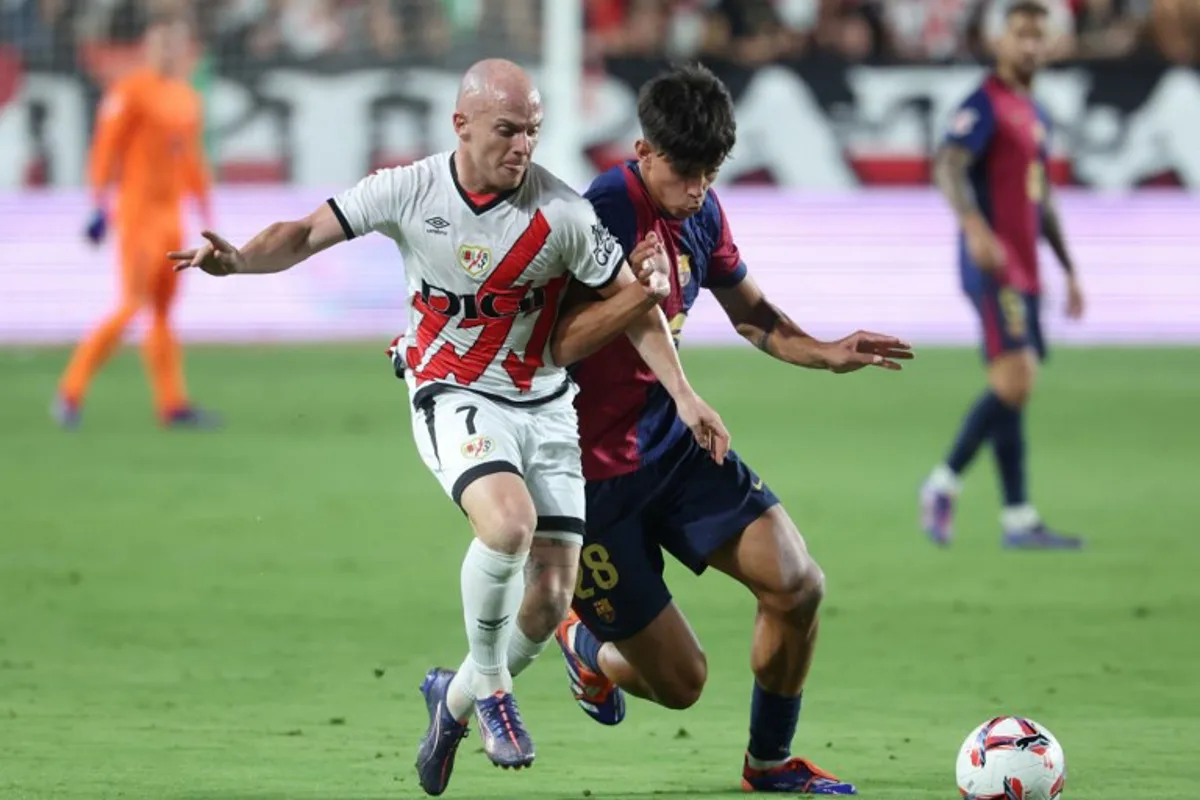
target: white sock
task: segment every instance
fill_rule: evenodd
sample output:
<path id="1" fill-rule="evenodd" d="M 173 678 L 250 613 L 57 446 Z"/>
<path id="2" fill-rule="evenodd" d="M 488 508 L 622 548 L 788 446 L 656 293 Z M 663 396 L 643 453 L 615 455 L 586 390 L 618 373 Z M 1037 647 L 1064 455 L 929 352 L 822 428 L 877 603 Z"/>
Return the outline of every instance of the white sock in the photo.
<path id="1" fill-rule="evenodd" d="M 447 708 L 452 715 L 461 722 L 465 722 L 469 717 L 474 707 L 475 699 L 474 685 L 475 673 L 474 666 L 469 655 L 460 666 L 449 686 L 446 699 Z"/>
<path id="2" fill-rule="evenodd" d="M 510 674 L 515 678 L 529 666 L 547 646 L 553 636 L 541 642 L 536 642 L 532 640 L 523 632 L 518 624 L 513 626 L 507 653 L 507 663 Z"/>
<path id="3" fill-rule="evenodd" d="M 448 709 L 453 716 L 461 721 L 467 720 L 473 708 L 476 697 L 475 691 L 476 669 L 469 655 L 458 670 L 450 685 L 447 700 Z M 552 638 L 539 643 L 531 640 L 518 625 L 513 625 L 507 653 L 507 665 L 510 676 L 514 678 L 527 668 L 546 647 Z"/>
<path id="4" fill-rule="evenodd" d="M 936 491 L 956 496 L 961 492 L 961 482 L 957 474 L 945 464 L 941 463 L 934 468 L 928 479 L 928 485 Z"/>
<path id="5" fill-rule="evenodd" d="M 787 763 L 791 759 L 773 760 L 763 760 L 755 758 L 752 754 L 746 753 L 746 758 L 748 766 L 752 769 L 757 770 L 768 770 L 777 768 Z"/>
<path id="6" fill-rule="evenodd" d="M 469 652 L 467 660 L 471 669 L 461 669 L 458 677 L 470 678 L 474 698 L 484 697 L 498 691 L 511 691 L 512 681 L 507 665 L 508 643 L 515 625 L 524 589 L 523 569 L 529 553 L 507 554 L 495 551 L 476 538 L 469 548 L 462 565 L 461 578 L 464 618 L 466 624 Z M 461 682 L 454 694 L 461 694 L 466 686 Z"/>
<path id="7" fill-rule="evenodd" d="M 1005 507 L 1001 513 L 1001 520 L 1002 528 L 1006 531 L 1027 531 L 1037 526 L 1041 521 L 1039 514 L 1031 504 L 1023 504 L 1021 505 Z"/>

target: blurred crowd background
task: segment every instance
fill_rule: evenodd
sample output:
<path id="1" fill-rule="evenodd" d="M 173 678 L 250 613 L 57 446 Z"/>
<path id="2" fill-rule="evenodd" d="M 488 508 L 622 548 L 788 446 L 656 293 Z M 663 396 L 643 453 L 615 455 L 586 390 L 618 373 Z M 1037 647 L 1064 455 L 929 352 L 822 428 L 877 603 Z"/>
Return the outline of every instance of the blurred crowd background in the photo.
<path id="1" fill-rule="evenodd" d="M 0 45 L 6 59 L 18 58 L 28 68 L 71 70 L 90 45 L 133 40 L 145 15 L 164 8 L 188 9 L 208 50 L 221 55 L 223 71 L 258 64 L 303 61 L 351 64 L 363 60 L 426 60 L 484 49 L 517 58 L 535 58 L 541 49 L 541 0 L 129 0 L 0 0 Z M 1002 18 L 1004 0 L 585 0 L 586 54 L 593 64 L 608 56 L 700 57 L 749 65 L 781 60 L 836 58 L 858 61 L 953 62 L 985 58 L 989 36 Z M 1200 0 L 1049 0 L 1056 59 L 1093 60 L 1158 57 L 1181 65 L 1200 61 Z"/>

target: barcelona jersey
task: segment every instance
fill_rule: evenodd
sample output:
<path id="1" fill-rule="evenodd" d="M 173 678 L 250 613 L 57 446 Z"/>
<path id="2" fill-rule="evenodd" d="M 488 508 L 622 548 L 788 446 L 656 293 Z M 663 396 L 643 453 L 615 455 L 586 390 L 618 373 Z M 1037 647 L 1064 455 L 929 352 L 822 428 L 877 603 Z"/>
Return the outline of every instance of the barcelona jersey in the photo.
<path id="1" fill-rule="evenodd" d="M 999 282 L 1023 294 L 1036 296 L 1040 291 L 1037 245 L 1041 232 L 1041 217 L 1050 122 L 1048 115 L 1026 92 L 1010 86 L 993 75 L 963 102 L 952 119 L 944 142 L 966 148 L 974 157 L 970 177 L 977 202 L 1005 251 L 1005 268 Z M 964 289 L 970 293 L 977 290 L 982 280 L 979 268 L 973 263 L 960 234 L 960 263 Z"/>
<path id="2" fill-rule="evenodd" d="M 692 435 L 677 415 L 673 401 L 627 338 L 622 336 L 572 368 L 571 374 L 581 390 L 577 398 L 584 473 L 589 481 L 602 480 L 630 473 L 659 458 L 683 437 Z M 656 207 L 633 161 L 612 168 L 596 178 L 585 194 L 602 222 L 629 254 L 638 242 L 653 231 L 663 243 L 669 259 L 671 292 L 662 304 L 678 346 L 686 319 L 701 289 L 736 286 L 747 274 L 716 194 L 710 190 L 700 211 L 684 221 L 667 216 Z"/>

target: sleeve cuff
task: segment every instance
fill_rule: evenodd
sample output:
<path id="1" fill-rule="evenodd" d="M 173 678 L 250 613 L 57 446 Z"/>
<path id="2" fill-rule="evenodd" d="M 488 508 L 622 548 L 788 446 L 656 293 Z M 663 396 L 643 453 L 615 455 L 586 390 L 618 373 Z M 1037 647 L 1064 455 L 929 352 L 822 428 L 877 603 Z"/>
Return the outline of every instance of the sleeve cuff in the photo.
<path id="1" fill-rule="evenodd" d="M 623 254 L 616 259 L 616 263 L 614 268 L 608 276 L 598 283 L 590 285 L 590 288 L 598 290 L 603 289 L 612 284 L 616 279 L 619 274 L 622 266 L 627 262 Z"/>
<path id="2" fill-rule="evenodd" d="M 347 219 L 334 198 L 329 198 L 327 202 L 333 213 L 341 226 L 347 240 L 353 240 L 356 236 Z"/>
<path id="3" fill-rule="evenodd" d="M 736 267 L 730 272 L 711 276 L 707 282 L 708 288 L 731 288 L 739 284 L 744 280 L 748 273 L 747 267 L 744 262 L 739 261 Z"/>

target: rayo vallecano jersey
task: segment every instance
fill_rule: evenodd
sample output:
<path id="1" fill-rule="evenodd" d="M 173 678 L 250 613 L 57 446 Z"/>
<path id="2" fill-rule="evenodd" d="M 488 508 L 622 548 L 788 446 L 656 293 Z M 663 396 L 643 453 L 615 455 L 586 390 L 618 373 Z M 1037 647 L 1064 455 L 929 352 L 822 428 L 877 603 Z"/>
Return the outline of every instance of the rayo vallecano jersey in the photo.
<path id="1" fill-rule="evenodd" d="M 377 171 L 329 202 L 350 238 L 375 230 L 395 240 L 403 257 L 410 300 L 407 333 L 407 377 L 416 401 L 425 386 L 444 384 L 459 386 L 517 403 L 540 401 L 561 393 L 568 383 L 565 370 L 550 363 L 549 342 L 564 289 L 571 275 L 591 287 L 599 288 L 613 280 L 623 260 L 621 247 L 599 222 L 589 203 L 542 167 L 531 165 L 521 186 L 478 206 L 458 182 L 451 153 L 442 153 L 402 167 Z"/>

